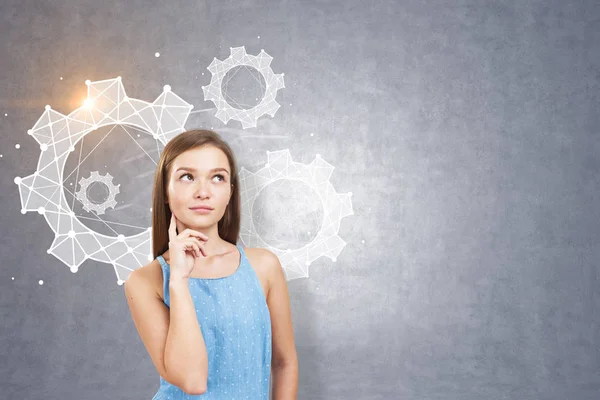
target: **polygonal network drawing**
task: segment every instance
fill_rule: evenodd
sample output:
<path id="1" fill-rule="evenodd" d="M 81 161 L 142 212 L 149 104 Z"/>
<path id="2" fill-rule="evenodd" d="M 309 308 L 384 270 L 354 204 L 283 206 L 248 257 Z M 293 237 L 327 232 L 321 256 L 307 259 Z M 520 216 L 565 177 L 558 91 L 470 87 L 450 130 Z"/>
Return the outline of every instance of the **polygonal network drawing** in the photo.
<path id="1" fill-rule="evenodd" d="M 351 200 L 352 193 L 342 194 L 337 193 L 329 180 L 334 167 L 322 159 L 319 155 L 308 165 L 294 162 L 288 149 L 280 151 L 267 152 L 268 161 L 265 167 L 254 173 L 242 168 L 239 175 L 240 183 L 240 193 L 242 200 L 242 215 L 240 237 L 246 246 L 250 247 L 254 246 L 268 248 L 278 256 L 288 280 L 304 277 L 308 277 L 308 267 L 315 260 L 321 256 L 327 256 L 335 262 L 337 257 L 346 243 L 338 235 L 341 219 L 346 216 L 353 215 Z M 255 229 L 252 218 L 254 202 L 263 188 L 279 180 L 300 181 L 312 188 L 319 196 L 323 206 L 324 214 L 322 226 L 313 240 L 299 249 L 281 249 L 273 247 L 263 240 Z"/>
<path id="2" fill-rule="evenodd" d="M 230 48 L 230 56 L 226 59 L 222 61 L 215 58 L 207 69 L 212 73 L 212 78 L 210 84 L 202 87 L 204 94 L 205 100 L 210 100 L 214 103 L 218 110 L 215 116 L 225 123 L 232 119 L 241 122 L 244 129 L 251 127 L 256 127 L 258 119 L 265 114 L 269 114 L 272 118 L 280 106 L 275 100 L 278 90 L 285 87 L 283 78 L 284 74 L 275 74 L 270 66 L 272 59 L 263 49 L 257 56 L 247 54 L 244 46 L 238 47 Z M 263 76 L 266 86 L 264 95 L 259 104 L 249 109 L 244 109 L 236 108 L 229 104 L 225 99 L 222 92 L 222 82 L 228 71 L 239 66 L 246 66 L 254 68 Z"/>
<path id="3" fill-rule="evenodd" d="M 184 125 L 193 106 L 171 92 L 169 86 L 165 86 L 161 95 L 152 103 L 128 97 L 119 78 L 93 82 L 87 81 L 88 96 L 83 105 L 66 116 L 53 110 L 49 105 L 29 133 L 40 145 L 41 152 L 36 172 L 24 178 L 14 178 L 19 187 L 22 208 L 21 212 L 36 211 L 44 216 L 56 236 L 48 251 L 76 272 L 83 261 L 89 259 L 112 264 L 120 285 L 124 282 L 131 271 L 152 260 L 150 228 L 138 234 L 130 236 L 107 236 L 90 229 L 78 219 L 66 200 L 63 191 L 63 172 L 69 153 L 75 150 L 74 145 L 90 132 L 107 125 L 130 125 L 148 133 L 165 144 L 173 137 L 184 130 Z"/>
<path id="4" fill-rule="evenodd" d="M 80 190 L 76 192 L 76 197 L 82 204 L 85 211 L 89 212 L 93 210 L 98 215 L 104 214 L 107 208 L 114 208 L 117 203 L 115 200 L 116 194 L 120 193 L 119 185 L 113 185 L 113 177 L 108 173 L 105 175 L 100 175 L 98 171 L 93 171 L 89 178 L 82 178 L 79 182 Z M 99 183 L 103 184 L 108 188 L 109 194 L 106 200 L 101 203 L 95 203 L 90 200 L 87 194 L 88 189 L 92 183 Z"/>

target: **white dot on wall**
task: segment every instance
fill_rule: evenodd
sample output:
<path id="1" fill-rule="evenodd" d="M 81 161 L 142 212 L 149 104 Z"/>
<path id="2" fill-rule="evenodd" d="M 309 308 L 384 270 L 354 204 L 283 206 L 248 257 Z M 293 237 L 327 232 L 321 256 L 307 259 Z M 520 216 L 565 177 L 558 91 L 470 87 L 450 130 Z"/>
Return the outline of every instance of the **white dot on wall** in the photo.
<path id="1" fill-rule="evenodd" d="M 7 112 L 6 114 L 5 112 L 4 116 L 8 116 Z"/>
<path id="2" fill-rule="evenodd" d="M 60 77 L 60 80 L 63 80 L 63 77 Z"/>
<path id="3" fill-rule="evenodd" d="M 311 133 L 310 136 L 314 136 L 314 133 Z"/>
<path id="4" fill-rule="evenodd" d="M 0 154 L 0 158 L 4 157 L 2 156 L 4 155 Z"/>
<path id="5" fill-rule="evenodd" d="M 20 149 L 20 144 L 16 144 L 15 147 L 16 149 Z"/>
<path id="6" fill-rule="evenodd" d="M 158 52 L 156 52 L 155 55 L 155 57 L 158 57 L 156 58 L 160 57 L 160 53 Z"/>
<path id="7" fill-rule="evenodd" d="M 14 276 L 13 278 L 12 276 L 12 280 L 15 280 Z"/>
<path id="8" fill-rule="evenodd" d="M 360 241 L 364 244 L 365 242 L 365 240 Z"/>
<path id="9" fill-rule="evenodd" d="M 258 39 L 260 39 L 260 36 L 257 36 Z"/>
<path id="10" fill-rule="evenodd" d="M 151 213 L 152 212 L 152 208 L 150 208 Z"/>
<path id="11" fill-rule="evenodd" d="M 43 285 L 44 281 L 43 280 L 39 280 L 38 284 L 39 282 L 39 285 Z"/>

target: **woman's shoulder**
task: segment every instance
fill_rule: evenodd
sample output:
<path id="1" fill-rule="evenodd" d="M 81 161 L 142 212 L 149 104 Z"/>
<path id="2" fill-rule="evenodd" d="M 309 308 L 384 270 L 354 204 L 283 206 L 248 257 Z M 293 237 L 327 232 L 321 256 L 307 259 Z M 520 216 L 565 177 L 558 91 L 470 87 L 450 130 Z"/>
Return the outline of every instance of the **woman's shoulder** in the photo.
<path id="1" fill-rule="evenodd" d="M 271 251 L 267 249 L 261 248 L 243 248 L 248 260 L 257 273 L 269 278 L 273 275 L 275 268 L 282 268 L 278 258 L 276 254 Z"/>
<path id="2" fill-rule="evenodd" d="M 163 295 L 162 293 L 163 279 L 162 269 L 158 259 L 156 259 L 141 267 L 136 269 L 129 274 L 129 276 L 125 282 L 125 287 L 138 292 L 156 292 L 162 299 Z"/>

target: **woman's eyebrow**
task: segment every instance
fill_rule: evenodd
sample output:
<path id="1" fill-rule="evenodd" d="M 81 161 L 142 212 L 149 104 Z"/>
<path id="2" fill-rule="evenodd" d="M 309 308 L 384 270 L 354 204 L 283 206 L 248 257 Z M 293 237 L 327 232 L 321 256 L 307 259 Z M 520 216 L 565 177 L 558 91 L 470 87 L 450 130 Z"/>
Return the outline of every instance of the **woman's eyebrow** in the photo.
<path id="1" fill-rule="evenodd" d="M 174 172 L 178 172 L 180 170 L 186 170 L 194 172 L 198 172 L 197 171 L 195 168 L 189 167 L 180 167 Z M 214 168 L 208 171 L 211 172 L 223 171 L 229 174 L 229 172 L 227 169 L 218 167 L 220 168 Z"/>

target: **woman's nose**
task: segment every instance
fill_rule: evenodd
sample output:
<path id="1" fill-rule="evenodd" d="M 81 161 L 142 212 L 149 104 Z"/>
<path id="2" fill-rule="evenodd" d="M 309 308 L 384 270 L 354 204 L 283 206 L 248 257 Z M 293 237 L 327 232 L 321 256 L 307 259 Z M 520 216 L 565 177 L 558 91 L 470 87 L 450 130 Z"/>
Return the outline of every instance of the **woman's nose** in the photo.
<path id="1" fill-rule="evenodd" d="M 201 197 L 208 197 L 210 194 L 209 185 L 206 183 L 202 181 L 198 181 L 197 185 L 196 183 L 195 193 L 194 193 L 196 197 L 200 196 Z"/>

